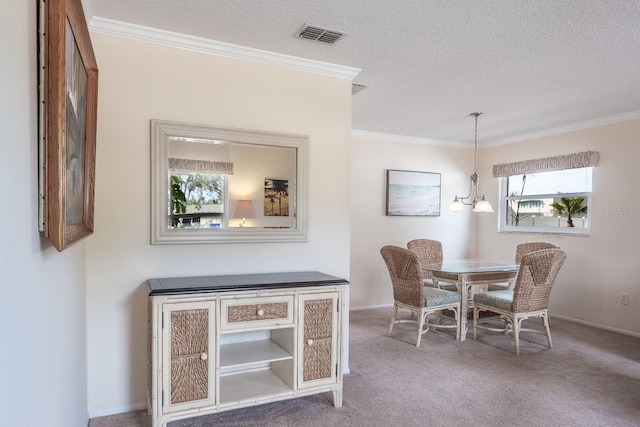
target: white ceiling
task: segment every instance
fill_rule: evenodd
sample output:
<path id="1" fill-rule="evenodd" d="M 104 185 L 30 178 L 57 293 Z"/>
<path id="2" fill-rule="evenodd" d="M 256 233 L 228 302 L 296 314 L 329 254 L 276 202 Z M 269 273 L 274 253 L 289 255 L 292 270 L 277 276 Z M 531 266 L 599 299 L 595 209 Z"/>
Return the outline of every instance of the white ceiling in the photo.
<path id="1" fill-rule="evenodd" d="M 360 69 L 353 82 L 368 87 L 353 96 L 353 130 L 436 140 L 473 142 L 473 118 L 468 115 L 477 111 L 485 113 L 479 118 L 478 138 L 479 144 L 492 144 L 599 124 L 640 117 L 640 0 L 320 0 L 87 0 L 85 5 L 88 15 L 303 58 Z M 345 32 L 347 36 L 332 46 L 294 37 L 304 22 Z"/>

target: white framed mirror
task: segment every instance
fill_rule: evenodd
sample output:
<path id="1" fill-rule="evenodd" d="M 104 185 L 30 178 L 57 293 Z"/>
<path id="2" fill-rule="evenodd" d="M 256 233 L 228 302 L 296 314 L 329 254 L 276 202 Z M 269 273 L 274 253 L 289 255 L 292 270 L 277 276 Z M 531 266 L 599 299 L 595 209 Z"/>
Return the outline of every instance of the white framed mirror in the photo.
<path id="1" fill-rule="evenodd" d="M 218 127 L 157 120 L 151 120 L 151 244 L 164 244 L 283 242 L 298 242 L 307 240 L 306 220 L 307 206 L 307 136 Z"/>

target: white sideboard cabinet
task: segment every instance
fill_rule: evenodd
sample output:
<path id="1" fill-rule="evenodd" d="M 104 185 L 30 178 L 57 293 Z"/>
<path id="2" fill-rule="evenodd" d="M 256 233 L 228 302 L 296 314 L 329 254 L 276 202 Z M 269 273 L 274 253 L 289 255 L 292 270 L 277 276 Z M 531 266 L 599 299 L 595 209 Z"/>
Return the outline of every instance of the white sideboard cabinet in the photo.
<path id="1" fill-rule="evenodd" d="M 349 284 L 346 280 L 318 272 L 280 273 L 153 279 L 146 281 L 149 290 L 148 311 L 148 405 L 153 427 L 164 427 L 170 421 L 332 391 L 333 405 L 338 409 L 342 404 L 342 322 L 344 288 Z"/>

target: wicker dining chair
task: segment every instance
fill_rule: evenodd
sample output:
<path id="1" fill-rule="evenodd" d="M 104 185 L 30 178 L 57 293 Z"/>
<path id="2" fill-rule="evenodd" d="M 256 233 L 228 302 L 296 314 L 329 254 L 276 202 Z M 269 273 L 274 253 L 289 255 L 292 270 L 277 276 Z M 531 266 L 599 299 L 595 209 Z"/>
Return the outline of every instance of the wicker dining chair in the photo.
<path id="1" fill-rule="evenodd" d="M 519 338 L 520 332 L 531 332 L 546 335 L 548 340 L 549 348 L 553 348 L 548 319 L 548 307 L 551 290 L 558 273 L 566 258 L 566 251 L 555 249 L 545 249 L 528 253 L 522 257 L 514 289 L 510 290 L 488 291 L 474 295 L 473 336 L 475 340 L 478 328 L 499 332 L 504 332 L 507 336 L 511 335 L 515 342 L 517 356 L 520 352 L 520 343 Z M 496 328 L 486 325 L 478 326 L 478 314 L 482 311 L 488 311 L 499 314 L 506 322 L 505 328 Z M 534 329 L 522 328 L 522 321 L 532 317 L 540 317 L 543 321 L 545 332 Z"/>
<path id="2" fill-rule="evenodd" d="M 540 241 L 534 241 L 530 242 L 526 242 L 518 244 L 516 248 L 515 262 L 519 264 L 521 263 L 523 257 L 527 254 L 536 251 L 546 249 L 560 249 L 560 247 L 554 243 L 550 242 Z"/>
<path id="3" fill-rule="evenodd" d="M 415 239 L 407 242 L 407 248 L 417 255 L 421 268 L 424 268 L 428 264 L 438 264 L 443 262 L 443 253 L 442 244 L 439 240 L 423 239 Z M 423 270 L 423 280 L 425 285 L 439 288 L 451 291 L 458 291 L 454 282 L 440 282 L 434 278 L 432 274 Z"/>
<path id="4" fill-rule="evenodd" d="M 382 256 L 388 269 L 393 288 L 394 307 L 391 318 L 388 334 L 391 335 L 394 324 L 399 323 L 413 322 L 418 323 L 418 333 L 416 347 L 420 346 L 422 335 L 432 328 L 455 328 L 456 340 L 459 335 L 460 323 L 460 294 L 453 292 L 424 285 L 423 276 L 418 257 L 414 252 L 400 247 L 387 245 L 380 250 Z M 435 322 L 429 322 L 428 315 L 436 313 L 440 314 L 444 309 L 449 309 L 454 313 L 453 324 L 449 324 L 452 321 L 439 315 Z M 398 309 L 405 309 L 418 316 L 418 320 L 397 320 Z"/>
<path id="5" fill-rule="evenodd" d="M 560 247 L 554 243 L 542 241 L 533 241 L 531 242 L 526 242 L 518 244 L 516 248 L 515 261 L 516 264 L 520 264 L 523 257 L 525 255 L 532 252 L 545 249 L 555 249 Z M 493 291 L 509 289 L 511 284 L 513 284 L 513 280 L 506 282 L 494 283 L 489 285 L 488 288 L 489 291 Z M 512 279 L 516 277 L 517 273 L 513 273 Z"/>

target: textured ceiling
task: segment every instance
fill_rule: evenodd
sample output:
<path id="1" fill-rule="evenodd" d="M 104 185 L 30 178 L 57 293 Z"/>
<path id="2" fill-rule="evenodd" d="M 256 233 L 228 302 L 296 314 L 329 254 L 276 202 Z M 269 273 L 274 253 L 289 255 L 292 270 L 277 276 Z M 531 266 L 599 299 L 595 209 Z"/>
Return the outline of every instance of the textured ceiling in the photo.
<path id="1" fill-rule="evenodd" d="M 291 0 L 264 1 L 254 0 L 87 0 L 85 6 L 89 15 L 258 49 L 361 69 L 354 82 L 368 87 L 353 96 L 352 128 L 356 130 L 438 140 L 473 141 L 473 118 L 468 115 L 476 111 L 485 113 L 479 119 L 478 139 L 480 144 L 512 141 L 525 137 L 578 126 L 582 123 L 640 117 L 640 0 L 396 0 L 325 0 L 321 1 Z M 333 46 L 293 37 L 305 22 L 346 32 L 347 36 Z"/>

